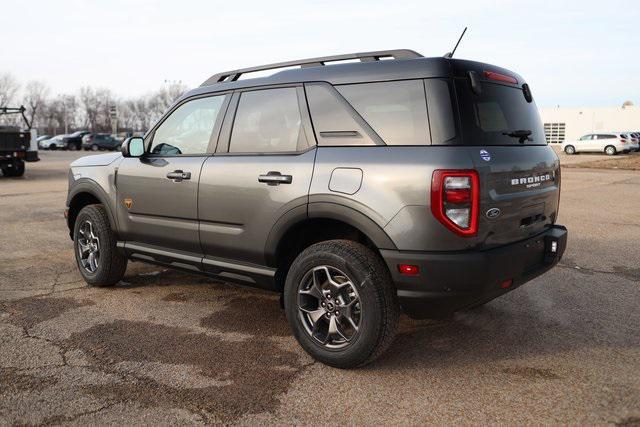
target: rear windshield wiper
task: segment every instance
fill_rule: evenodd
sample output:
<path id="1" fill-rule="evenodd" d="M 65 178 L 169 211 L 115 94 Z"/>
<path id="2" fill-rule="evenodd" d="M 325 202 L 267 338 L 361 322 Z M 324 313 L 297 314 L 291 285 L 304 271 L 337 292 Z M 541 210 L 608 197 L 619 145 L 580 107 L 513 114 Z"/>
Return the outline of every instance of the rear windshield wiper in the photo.
<path id="1" fill-rule="evenodd" d="M 528 137 L 532 134 L 532 130 L 513 130 L 515 131 L 507 132 L 503 132 L 502 134 L 506 136 L 517 138 L 519 138 L 519 143 L 523 143 L 526 141 L 531 141 L 533 140 Z"/>

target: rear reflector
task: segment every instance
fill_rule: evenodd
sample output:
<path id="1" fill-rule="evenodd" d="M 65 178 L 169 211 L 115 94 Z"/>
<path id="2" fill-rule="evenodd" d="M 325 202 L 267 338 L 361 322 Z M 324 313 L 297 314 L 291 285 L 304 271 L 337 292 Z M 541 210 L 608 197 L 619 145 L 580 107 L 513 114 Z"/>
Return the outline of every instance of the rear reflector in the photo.
<path id="1" fill-rule="evenodd" d="M 509 279 L 502 282 L 501 281 L 500 287 L 504 289 L 507 289 L 512 286 L 513 282 L 513 279 Z"/>
<path id="2" fill-rule="evenodd" d="M 398 267 L 399 272 L 404 275 L 409 275 L 414 276 L 419 274 L 419 267 L 415 265 L 401 264 L 399 264 Z"/>
<path id="3" fill-rule="evenodd" d="M 518 82 L 516 78 L 515 77 L 489 71 L 484 71 L 484 77 L 492 80 L 504 82 L 513 84 L 517 84 Z"/>

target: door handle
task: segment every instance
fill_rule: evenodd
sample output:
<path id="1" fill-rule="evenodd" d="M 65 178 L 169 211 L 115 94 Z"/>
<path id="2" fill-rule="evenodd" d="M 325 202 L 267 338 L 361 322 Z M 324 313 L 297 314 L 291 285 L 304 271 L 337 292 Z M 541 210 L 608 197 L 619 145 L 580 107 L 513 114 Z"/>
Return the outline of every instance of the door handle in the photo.
<path id="1" fill-rule="evenodd" d="M 185 172 L 181 170 L 175 170 L 175 171 L 167 173 L 166 177 L 169 179 L 173 180 L 176 182 L 180 182 L 184 180 L 188 180 L 191 179 L 191 173 L 189 172 Z"/>
<path id="2" fill-rule="evenodd" d="M 259 175 L 258 182 L 265 183 L 272 186 L 283 184 L 292 184 L 292 175 L 283 175 L 279 172 L 275 171 L 271 171 L 266 174 Z"/>

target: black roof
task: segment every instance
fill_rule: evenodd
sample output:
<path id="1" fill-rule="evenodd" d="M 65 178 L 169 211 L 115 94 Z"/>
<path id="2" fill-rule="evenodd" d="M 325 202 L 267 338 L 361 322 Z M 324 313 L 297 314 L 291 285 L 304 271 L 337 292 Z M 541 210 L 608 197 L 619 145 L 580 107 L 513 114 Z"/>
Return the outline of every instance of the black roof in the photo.
<path id="1" fill-rule="evenodd" d="M 314 58 L 305 60 L 255 67 L 216 74 L 203 83 L 203 85 L 184 94 L 182 98 L 208 93 L 254 87 L 292 83 L 317 82 L 327 82 L 334 85 L 356 83 L 440 77 L 466 77 L 468 71 L 477 71 L 481 79 L 484 71 L 491 71 L 506 74 L 517 78 L 519 86 L 525 82 L 522 77 L 511 71 L 484 63 L 459 59 L 451 59 L 443 57 L 434 57 L 426 58 L 413 51 L 407 50 L 398 50 L 358 54 L 340 55 L 346 57 L 352 57 L 356 55 L 377 54 L 389 52 L 405 52 L 399 59 L 373 60 L 365 60 L 360 58 L 360 62 L 346 62 L 327 65 L 320 63 L 323 59 L 336 57 Z M 265 69 L 275 69 L 275 73 L 267 77 L 234 80 L 242 74 Z M 301 65 L 301 68 L 287 69 L 278 72 L 276 67 L 272 66 L 281 64 L 284 66 Z"/>

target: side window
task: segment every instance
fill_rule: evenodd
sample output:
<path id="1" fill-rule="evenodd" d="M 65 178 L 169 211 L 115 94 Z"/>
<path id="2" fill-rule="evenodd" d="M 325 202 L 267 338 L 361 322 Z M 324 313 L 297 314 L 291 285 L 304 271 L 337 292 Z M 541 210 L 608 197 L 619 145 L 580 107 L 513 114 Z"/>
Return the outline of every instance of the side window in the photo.
<path id="1" fill-rule="evenodd" d="M 296 88 L 278 88 L 245 92 L 241 94 L 234 121 L 229 148 L 229 152 L 238 153 L 256 153 L 293 152 L 308 147 L 303 129 Z"/>
<path id="2" fill-rule="evenodd" d="M 336 86 L 336 88 L 384 141 L 388 145 L 427 145 L 431 144 L 430 137 L 424 86 L 422 80 L 403 81 L 359 84 Z"/>
<path id="3" fill-rule="evenodd" d="M 431 133 L 432 144 L 437 145 L 451 143 L 456 137 L 456 128 L 450 83 L 446 80 L 440 79 L 425 79 L 425 86 Z"/>
<path id="4" fill-rule="evenodd" d="M 196 99 L 186 102 L 172 112 L 168 118 L 155 130 L 150 153 L 170 156 L 177 155 L 202 154 L 207 153 L 210 140 L 219 113 L 224 101 L 225 95 L 216 96 Z"/>
<path id="5" fill-rule="evenodd" d="M 591 140 L 592 139 L 592 135 L 585 135 L 580 138 L 580 142 L 581 141 Z"/>

